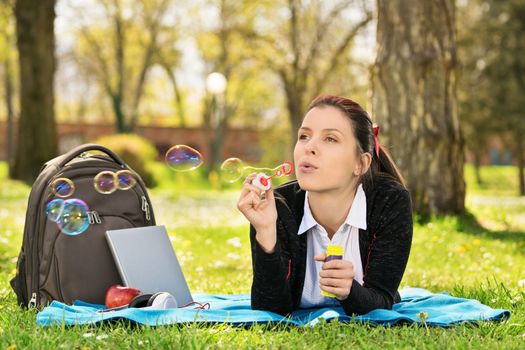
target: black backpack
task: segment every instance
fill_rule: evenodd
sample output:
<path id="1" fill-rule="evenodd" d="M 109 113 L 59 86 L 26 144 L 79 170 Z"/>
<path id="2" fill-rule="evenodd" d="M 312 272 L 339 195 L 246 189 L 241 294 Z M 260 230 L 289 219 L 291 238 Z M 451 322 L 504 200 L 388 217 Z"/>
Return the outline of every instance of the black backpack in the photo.
<path id="1" fill-rule="evenodd" d="M 106 290 L 113 284 L 121 284 L 122 282 L 105 237 L 105 230 L 155 225 L 155 220 L 150 200 L 145 186 L 139 175 L 128 167 L 114 152 L 100 145 L 86 144 L 78 147 L 63 155 L 49 161 L 42 168 L 39 175 L 34 183 L 29 197 L 21 251 L 18 258 L 16 274 L 11 281 L 11 285 L 17 296 L 18 303 L 24 307 L 44 306 L 54 300 L 70 303 L 77 299 L 92 303 L 104 304 Z M 87 214 L 90 224 L 83 234 L 72 236 L 64 234 L 57 225 L 46 216 L 46 205 L 56 197 L 50 186 L 53 180 L 63 177 L 70 179 L 74 185 L 74 192 L 70 197 L 83 200 L 89 207 Z M 102 171 L 130 170 L 136 180 L 136 185 L 129 190 L 117 190 L 110 194 L 103 194 L 96 191 L 93 182 L 95 176 Z M 99 151 L 104 154 L 87 153 L 90 151 Z"/>

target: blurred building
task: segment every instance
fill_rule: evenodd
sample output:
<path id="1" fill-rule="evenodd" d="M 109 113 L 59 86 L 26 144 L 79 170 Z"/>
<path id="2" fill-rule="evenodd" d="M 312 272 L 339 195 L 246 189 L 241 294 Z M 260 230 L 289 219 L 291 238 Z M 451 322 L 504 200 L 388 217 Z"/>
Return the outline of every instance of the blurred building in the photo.
<path id="1" fill-rule="evenodd" d="M 210 159 L 210 144 L 213 130 L 201 128 L 189 128 L 154 126 L 142 126 L 137 128 L 136 133 L 151 141 L 155 146 L 161 159 L 170 147 L 177 144 L 184 144 L 199 150 L 205 159 Z M 233 128 L 228 130 L 224 138 L 223 159 L 231 157 L 237 157 L 250 163 L 257 163 L 261 160 L 263 151 L 260 142 L 262 134 L 259 130 L 244 128 Z M 110 124 L 92 124 L 62 123 L 58 125 L 59 141 L 59 150 L 61 154 L 80 144 L 91 142 L 102 136 L 114 134 L 114 126 Z M 487 143 L 487 151 L 482 154 L 481 165 L 516 165 L 517 161 L 508 145 L 499 137 L 495 134 Z M 0 160 L 6 160 L 6 125 L 5 121 L 0 121 Z M 474 157 L 471 151 L 466 149 L 466 163 L 474 163 Z"/>
<path id="2" fill-rule="evenodd" d="M 205 161 L 211 157 L 210 146 L 213 130 L 201 128 L 186 128 L 151 126 L 142 126 L 137 128 L 136 133 L 151 141 L 157 149 L 160 160 L 164 157 L 165 152 L 172 146 L 178 144 L 185 144 L 198 150 L 203 156 Z M 227 131 L 224 138 L 223 158 L 236 157 L 251 163 L 256 163 L 260 161 L 262 153 L 259 143 L 260 135 L 257 130 L 245 128 L 241 129 L 233 128 Z M 58 125 L 59 150 L 61 154 L 80 144 L 92 142 L 102 136 L 114 134 L 114 126 L 110 124 L 92 124 L 62 123 Z M 6 160 L 6 139 L 6 123 L 0 120 L 0 160 Z"/>

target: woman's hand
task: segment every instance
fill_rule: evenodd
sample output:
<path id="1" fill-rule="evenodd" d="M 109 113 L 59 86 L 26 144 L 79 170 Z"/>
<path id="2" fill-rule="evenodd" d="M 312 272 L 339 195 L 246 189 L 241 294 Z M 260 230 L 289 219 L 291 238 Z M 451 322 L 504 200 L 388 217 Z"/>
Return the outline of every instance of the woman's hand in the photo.
<path id="1" fill-rule="evenodd" d="M 336 295 L 337 299 L 342 300 L 346 299 L 350 293 L 354 277 L 354 270 L 353 265 L 350 261 L 344 260 L 332 260 L 324 263 L 320 272 L 320 288 L 326 292 Z M 326 254 L 321 254 L 314 257 L 315 260 L 324 262 L 326 258 Z"/>
<path id="2" fill-rule="evenodd" d="M 256 230 L 256 239 L 264 250 L 269 253 L 274 251 L 276 241 L 276 229 L 277 211 L 276 209 L 273 188 L 266 191 L 265 199 L 261 199 L 262 191 L 251 184 L 252 180 L 256 177 L 256 173 L 252 173 L 245 180 L 241 194 L 237 204 L 238 208 L 241 212 L 248 220 Z"/>

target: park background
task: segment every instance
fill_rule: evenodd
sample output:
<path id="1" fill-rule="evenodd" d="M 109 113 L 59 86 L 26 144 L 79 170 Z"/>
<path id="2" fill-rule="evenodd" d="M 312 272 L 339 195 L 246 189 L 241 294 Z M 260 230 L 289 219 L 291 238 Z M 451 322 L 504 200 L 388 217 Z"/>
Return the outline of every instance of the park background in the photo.
<path id="1" fill-rule="evenodd" d="M 478 347 L 519 348 L 525 339 L 525 142 L 522 137 L 525 131 L 525 0 L 466 0 L 343 0 L 339 1 L 153 0 L 4 0 L 0 2 L 0 181 L 0 346 L 13 348 L 100 347 L 275 347 L 300 348 L 314 346 L 410 348 Z M 348 96 L 362 105 L 381 128 L 379 141 L 390 150 L 406 178 L 413 199 L 415 224 L 412 252 L 401 287 L 413 286 L 477 299 L 494 308 L 507 308 L 513 313 L 510 321 L 459 326 L 449 329 L 403 326 L 392 329 L 334 322 L 307 330 L 258 326 L 250 328 L 184 326 L 158 329 L 134 328 L 124 323 L 107 327 L 37 328 L 34 312 L 20 310 L 8 285 L 20 249 L 29 188 L 43 163 L 81 143 L 97 142 L 110 146 L 141 174 L 149 187 L 158 224 L 166 224 L 192 290 L 213 293 L 249 292 L 251 280 L 251 265 L 246 222 L 234 208 L 240 184 L 224 184 L 218 167 L 225 158 L 238 157 L 250 165 L 273 167 L 291 157 L 296 132 L 309 102 L 320 93 Z M 166 149 L 176 144 L 187 144 L 201 151 L 206 164 L 192 173 L 175 173 L 162 162 Z"/>

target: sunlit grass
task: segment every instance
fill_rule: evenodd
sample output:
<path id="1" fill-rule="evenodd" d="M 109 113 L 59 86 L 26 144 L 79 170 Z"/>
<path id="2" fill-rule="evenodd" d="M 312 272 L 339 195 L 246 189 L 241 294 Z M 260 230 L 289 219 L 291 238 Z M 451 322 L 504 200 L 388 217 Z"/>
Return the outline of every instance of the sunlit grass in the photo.
<path id="1" fill-rule="evenodd" d="M 480 167 L 480 175 L 482 183 L 478 184 L 475 177 L 475 168 L 471 165 L 466 165 L 464 169 L 466 182 L 468 186 L 468 193 L 472 195 L 485 194 L 492 196 L 501 195 L 515 196 L 519 194 L 518 179 L 518 168 L 510 166 L 500 166 Z"/>
<path id="2" fill-rule="evenodd" d="M 482 168 L 487 181 L 483 188 L 473 185 L 472 169 L 466 169 L 468 187 L 467 206 L 471 216 L 438 218 L 424 224 L 416 224 L 411 255 L 401 286 L 422 287 L 434 292 L 449 291 L 452 295 L 475 298 L 492 307 L 510 309 L 513 317 L 507 322 L 456 326 L 449 329 L 402 326 L 389 328 L 355 324 L 322 323 L 313 328 L 289 328 L 266 326 L 238 328 L 227 325 L 189 325 L 154 328 L 135 326 L 122 322 L 101 326 L 61 327 L 40 328 L 36 324 L 34 311 L 23 311 L 17 305 L 7 282 L 14 273 L 16 257 L 20 248 L 29 188 L 21 183 L 7 180 L 5 164 L 0 163 L 0 325 L 0 348 L 15 345 L 19 348 L 155 348 L 199 348 L 212 347 L 223 348 L 256 347 L 279 348 L 486 348 L 521 348 L 525 339 L 525 286 L 520 288 L 520 281 L 525 280 L 525 198 L 516 197 L 517 174 L 513 168 Z M 159 168 L 162 178 L 159 187 L 150 192 L 158 224 L 166 225 L 192 292 L 231 293 L 249 292 L 252 275 L 247 223 L 235 207 L 239 185 L 223 192 L 198 175 L 187 175 L 185 180 Z"/>

